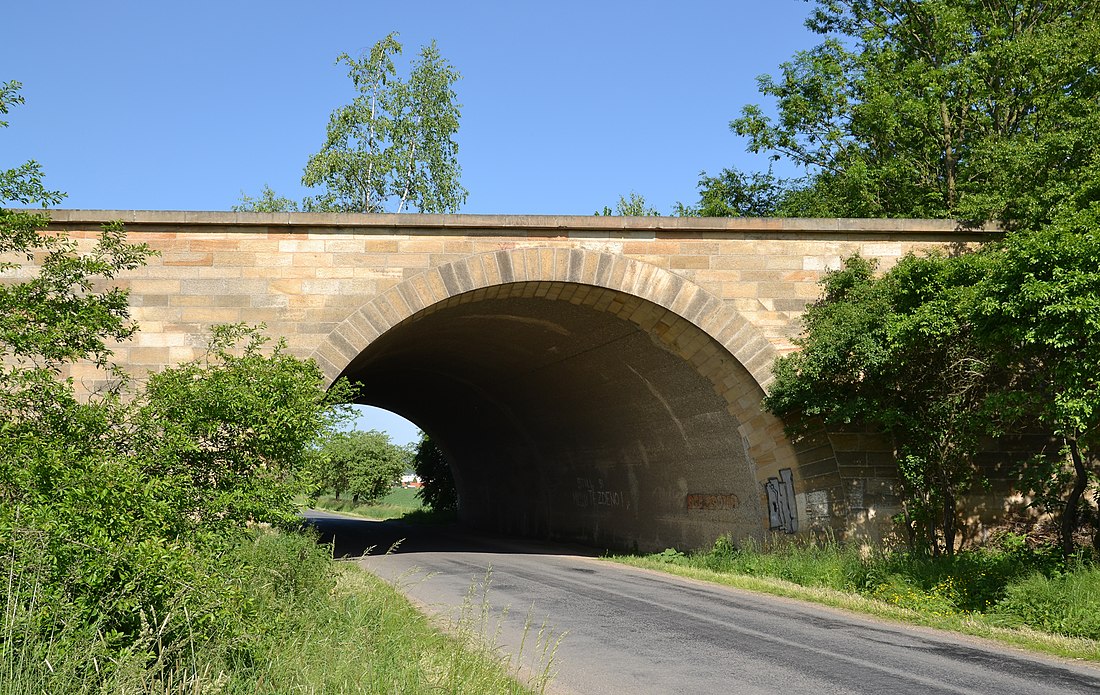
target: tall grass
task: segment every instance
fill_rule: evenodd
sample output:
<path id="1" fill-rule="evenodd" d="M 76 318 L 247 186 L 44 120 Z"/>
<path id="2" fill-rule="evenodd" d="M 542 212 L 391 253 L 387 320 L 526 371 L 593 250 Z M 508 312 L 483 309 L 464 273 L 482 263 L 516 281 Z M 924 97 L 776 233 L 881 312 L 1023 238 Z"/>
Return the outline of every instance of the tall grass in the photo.
<path id="1" fill-rule="evenodd" d="M 854 591 L 868 582 L 868 566 L 858 547 L 840 545 L 830 538 L 823 543 L 782 542 L 760 545 L 750 538 L 746 539 L 740 547 L 735 547 L 729 536 L 718 537 L 711 551 L 691 554 L 686 558 L 686 562 L 703 566 L 714 571 L 774 577 L 805 586 L 821 586 Z"/>
<path id="2" fill-rule="evenodd" d="M 510 608 L 504 608 L 499 615 L 494 612 L 489 599 L 492 580 L 492 569 L 490 565 L 481 581 L 471 585 L 464 598 L 459 618 L 451 624 L 450 633 L 456 636 L 470 648 L 486 649 L 495 654 L 501 654 L 500 636 Z M 521 640 L 516 653 L 507 657 L 507 662 L 515 672 L 525 670 L 524 657 L 534 666 L 525 668 L 530 671 L 528 682 L 538 693 L 543 693 L 554 677 L 554 662 L 557 650 L 566 634 L 554 632 L 545 619 L 536 627 L 531 611 L 525 617 Z"/>
<path id="3" fill-rule="evenodd" d="M 519 693 L 532 691 L 513 677 L 506 657 L 484 644 L 476 628 L 460 626 L 447 632 L 437 629 L 391 586 L 354 565 L 337 563 L 310 536 L 262 531 L 213 560 L 225 573 L 225 587 L 236 603 L 234 612 L 219 612 L 221 623 L 210 639 L 165 640 L 165 627 L 174 621 L 187 625 L 204 617 L 189 614 L 188 601 L 178 601 L 179 616 L 145 617 L 140 637 L 122 645 L 100 625 L 77 622 L 62 606 L 38 602 L 44 595 L 33 576 L 6 575 L 8 589 L 0 631 L 0 695 L 55 693 L 405 693 L 472 692 Z M 540 690 L 546 682 L 534 677 L 532 687 Z"/>
<path id="4" fill-rule="evenodd" d="M 804 587 L 818 587 L 854 594 L 930 617 L 982 618 L 995 625 L 1025 626 L 1053 634 L 1100 640 L 1100 567 L 1081 557 L 1067 565 L 1053 546 L 1029 546 L 1024 537 L 1006 532 L 983 548 L 959 552 L 953 557 L 934 557 L 855 544 L 842 544 L 829 537 L 822 541 L 778 539 L 759 545 L 750 538 L 737 547 L 728 535 L 718 538 L 711 549 L 685 554 L 671 548 L 650 556 L 643 564 L 653 567 L 681 566 L 723 574 L 779 579 Z"/>
<path id="5" fill-rule="evenodd" d="M 1059 634 L 1100 640 L 1100 567 L 1093 566 L 1070 573 L 1048 577 L 1041 574 L 1033 574 L 1008 586 L 1004 597 L 992 610 L 997 615 L 1007 618 L 1010 623 L 1026 625 L 1033 628 Z"/>

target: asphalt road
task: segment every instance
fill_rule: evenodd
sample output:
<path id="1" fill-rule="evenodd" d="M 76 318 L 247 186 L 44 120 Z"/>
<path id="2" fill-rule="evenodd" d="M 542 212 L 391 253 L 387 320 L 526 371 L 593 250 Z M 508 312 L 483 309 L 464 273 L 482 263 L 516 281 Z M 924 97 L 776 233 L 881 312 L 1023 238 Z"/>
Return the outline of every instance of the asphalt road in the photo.
<path id="1" fill-rule="evenodd" d="M 543 673 L 546 655 L 552 652 L 550 693 L 918 693 L 922 695 L 945 693 L 1035 694 L 1100 693 L 1100 668 L 1034 656 L 985 641 L 870 619 L 815 605 L 706 584 L 600 561 L 583 550 L 480 536 L 456 529 L 359 520 L 313 511 L 309 515 L 327 539 L 334 539 L 336 555 L 355 558 L 371 571 L 396 583 L 420 607 L 454 622 L 466 604 L 467 624 L 482 624 L 485 637 L 499 645 L 503 654 L 520 655 L 524 674 Z M 539 631 L 545 621 L 550 649 L 535 648 Z M 481 586 L 488 575 L 490 588 L 483 594 Z M 384 554 L 398 540 L 397 549 Z"/>

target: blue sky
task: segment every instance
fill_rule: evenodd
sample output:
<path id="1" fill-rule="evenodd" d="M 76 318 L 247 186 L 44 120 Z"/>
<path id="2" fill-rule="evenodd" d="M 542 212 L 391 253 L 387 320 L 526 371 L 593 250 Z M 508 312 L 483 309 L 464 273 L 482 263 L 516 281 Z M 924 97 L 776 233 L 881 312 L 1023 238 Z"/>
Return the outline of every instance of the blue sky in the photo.
<path id="1" fill-rule="evenodd" d="M 245 192 L 256 195 L 265 183 L 295 200 L 308 193 L 299 180 L 307 157 L 321 147 L 329 112 L 354 96 L 349 78 L 333 61 L 339 52 L 359 53 L 391 31 L 399 31 L 407 59 L 431 39 L 464 76 L 456 87 L 462 107 L 459 157 L 469 197 L 461 212 L 492 214 L 590 214 L 633 190 L 666 215 L 677 201 L 693 202 L 698 173 L 733 166 L 748 169 L 765 167 L 727 127 L 745 103 L 760 102 L 755 78 L 820 40 L 801 25 L 811 6 L 801 0 L 735 1 L 632 1 L 480 2 L 392 1 L 328 2 L 242 1 L 142 2 L 21 0 L 4 7 L 5 32 L 0 47 L 0 81 L 21 80 L 26 104 L 9 114 L 10 128 L 0 132 L 0 168 L 35 158 L 45 167 L 48 186 L 69 193 L 62 207 L 102 209 L 226 210 Z"/>
<path id="2" fill-rule="evenodd" d="M 69 193 L 65 208 L 228 210 L 243 190 L 256 194 L 265 182 L 294 199 L 306 193 L 299 182 L 306 159 L 321 146 L 329 112 L 352 98 L 351 82 L 333 60 L 339 52 L 358 53 L 392 30 L 399 32 L 407 57 L 434 37 L 443 53 L 464 75 L 456 87 L 463 105 L 459 155 L 470 196 L 462 213 L 590 214 L 633 190 L 666 214 L 677 200 L 693 201 L 698 174 L 731 165 L 761 167 L 727 126 L 743 104 L 760 101 L 754 79 L 818 40 L 801 26 L 810 6 L 799 0 L 756 2 L 574 2 L 389 2 L 79 1 L 9 2 L 0 50 L 0 80 L 21 80 L 27 104 L 10 114 L 11 128 L 0 132 L 0 166 L 35 158 L 44 165 L 50 184 Z"/>

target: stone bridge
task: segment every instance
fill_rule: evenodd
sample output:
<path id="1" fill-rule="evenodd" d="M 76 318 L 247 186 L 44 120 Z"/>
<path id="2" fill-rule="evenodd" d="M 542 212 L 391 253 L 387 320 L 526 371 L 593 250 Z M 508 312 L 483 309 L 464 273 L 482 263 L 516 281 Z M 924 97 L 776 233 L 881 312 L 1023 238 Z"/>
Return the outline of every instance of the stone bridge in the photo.
<path id="1" fill-rule="evenodd" d="M 140 373 L 201 355 L 211 324 L 231 322 L 265 323 L 270 335 L 285 337 L 293 354 L 315 359 L 331 381 L 342 375 L 362 384 L 360 402 L 392 410 L 417 424 L 440 442 L 454 470 L 463 521 L 497 531 L 641 550 L 706 546 L 720 533 L 760 537 L 769 529 L 798 533 L 823 526 L 846 532 L 893 513 L 890 457 L 859 435 L 823 435 L 793 442 L 760 406 L 776 356 L 791 350 L 801 310 L 818 296 L 817 280 L 844 257 L 857 252 L 888 267 L 904 254 L 979 242 L 993 232 L 961 230 L 949 220 L 723 219 L 514 216 L 353 215 L 61 210 L 52 212 L 52 227 L 90 242 L 103 222 L 122 219 L 132 241 L 145 242 L 160 252 L 147 266 L 124 276 L 141 332 L 116 352 L 120 363 Z M 77 370 L 77 378 L 95 379 L 94 373 Z"/>

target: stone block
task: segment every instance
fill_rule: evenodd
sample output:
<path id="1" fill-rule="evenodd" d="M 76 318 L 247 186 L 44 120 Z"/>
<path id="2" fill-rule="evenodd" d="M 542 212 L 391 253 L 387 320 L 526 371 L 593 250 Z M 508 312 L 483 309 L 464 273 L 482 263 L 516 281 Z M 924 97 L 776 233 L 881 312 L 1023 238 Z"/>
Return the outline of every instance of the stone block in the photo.
<path id="1" fill-rule="evenodd" d="M 899 242 L 874 242 L 861 244 L 860 254 L 868 258 L 872 258 L 899 257 L 904 254 L 903 245 Z"/>
<path id="2" fill-rule="evenodd" d="M 633 240 L 624 242 L 622 253 L 629 256 L 675 255 L 680 253 L 680 246 L 679 242 L 666 240 L 659 241 L 655 240 Z"/>
<path id="3" fill-rule="evenodd" d="M 508 252 L 504 251 L 498 251 L 493 256 L 496 268 L 496 274 L 500 283 L 510 283 L 515 281 L 515 276 L 512 258 Z"/>
<path id="4" fill-rule="evenodd" d="M 430 267 L 430 257 L 426 254 L 391 254 L 386 257 L 385 263 L 386 267 L 393 268 L 400 268 L 423 269 Z"/>
<path id="5" fill-rule="evenodd" d="M 440 254 L 445 253 L 445 244 L 443 238 L 416 238 L 405 240 L 397 240 L 397 246 L 396 253 L 405 254 Z"/>
<path id="6" fill-rule="evenodd" d="M 540 248 L 538 251 L 538 278 L 546 280 L 550 280 L 555 278 L 555 250 L 552 248 Z"/>
<path id="7" fill-rule="evenodd" d="M 194 322 L 202 324 L 235 323 L 243 321 L 243 312 L 241 307 L 182 307 L 179 313 L 180 320 L 187 322 Z"/>
<path id="8" fill-rule="evenodd" d="M 690 255 L 676 255 L 670 257 L 669 264 L 671 269 L 675 270 L 684 269 L 707 269 L 711 267 L 710 264 L 711 257 L 703 255 L 694 256 Z"/>
<path id="9" fill-rule="evenodd" d="M 441 301 L 452 296 L 452 294 L 445 285 L 438 269 L 430 269 L 424 275 L 427 287 L 431 294 L 431 303 Z"/>
<path id="10" fill-rule="evenodd" d="M 171 295 L 180 293 L 181 287 L 181 280 L 173 279 L 162 279 L 137 277 L 129 280 L 129 288 L 132 294 L 167 294 Z"/>
<path id="11" fill-rule="evenodd" d="M 314 269 L 314 277 L 321 279 L 351 279 L 356 277 L 356 268 L 346 266 L 342 267 L 321 267 Z"/>
<path id="12" fill-rule="evenodd" d="M 324 240 L 318 239 L 288 239 L 278 241 L 278 251 L 282 253 L 300 254 L 301 253 L 322 253 L 326 251 Z"/>

